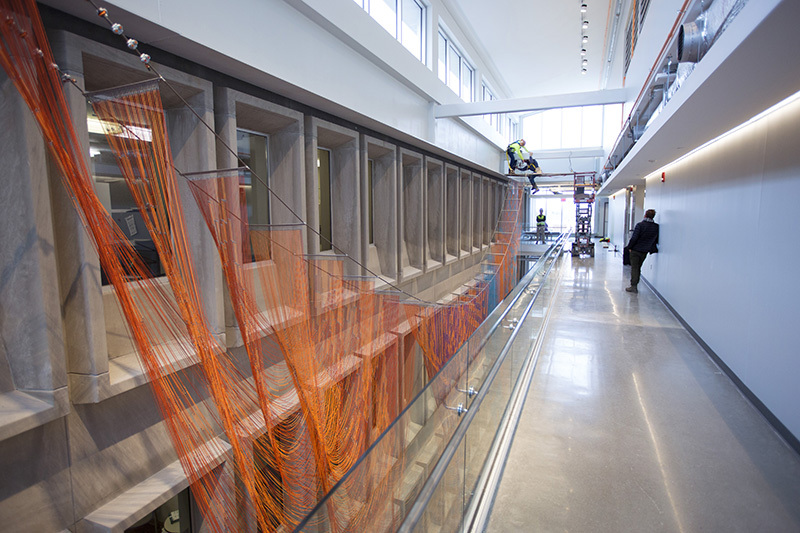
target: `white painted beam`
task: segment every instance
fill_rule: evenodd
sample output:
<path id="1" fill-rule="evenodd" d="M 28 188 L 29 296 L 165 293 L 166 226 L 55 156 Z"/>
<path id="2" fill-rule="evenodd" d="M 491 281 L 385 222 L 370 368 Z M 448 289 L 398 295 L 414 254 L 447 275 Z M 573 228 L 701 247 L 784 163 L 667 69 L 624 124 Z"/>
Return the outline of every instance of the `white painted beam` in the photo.
<path id="1" fill-rule="evenodd" d="M 555 150 L 535 150 L 535 156 L 537 160 L 559 159 L 574 158 L 601 157 L 606 157 L 606 153 L 601 146 L 596 148 L 582 148 Z"/>
<path id="2" fill-rule="evenodd" d="M 585 106 L 620 103 L 626 102 L 628 92 L 625 88 L 577 93 L 519 98 L 468 103 L 448 104 L 434 106 L 434 118 L 441 118 L 476 115 L 521 112 L 567 107 Z"/>

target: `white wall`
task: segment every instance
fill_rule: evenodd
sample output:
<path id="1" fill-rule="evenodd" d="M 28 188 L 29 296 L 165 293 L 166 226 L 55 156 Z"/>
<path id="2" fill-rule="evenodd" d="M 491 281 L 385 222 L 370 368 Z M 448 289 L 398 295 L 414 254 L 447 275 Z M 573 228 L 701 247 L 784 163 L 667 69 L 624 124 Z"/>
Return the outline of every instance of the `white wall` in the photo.
<path id="1" fill-rule="evenodd" d="M 480 88 L 480 75 L 490 76 L 475 49 L 438 0 L 431 1 L 428 33 L 429 65 L 421 63 L 352 0 L 240 0 L 234 8 L 223 2 L 207 0 L 113 0 L 106 3 L 112 20 L 124 22 L 126 33 L 140 40 L 240 79 L 367 126 L 383 125 L 415 138 L 435 145 L 492 170 L 499 170 L 504 159 L 504 148 L 493 131 L 482 120 L 440 119 L 435 124 L 432 118 L 432 103 L 457 103 L 461 100 L 437 78 L 436 67 L 438 28 L 440 16 L 454 33 L 476 68 L 475 86 Z M 98 19 L 91 6 L 56 0 L 44 0 L 48 4 L 94 22 Z M 465 143 L 464 132 L 472 138 Z"/>
<path id="2" fill-rule="evenodd" d="M 797 382 L 800 371 L 800 354 L 796 326 L 800 312 L 800 286 L 794 278 L 800 264 L 797 228 L 797 200 L 800 195 L 800 99 L 735 132 L 666 168 L 666 182 L 661 184 L 660 174 L 647 179 L 646 208 L 656 208 L 661 229 L 659 254 L 648 258 L 642 273 L 720 358 L 796 437 L 800 437 L 800 389 Z"/>
<path id="3" fill-rule="evenodd" d="M 621 251 L 627 241 L 624 228 L 626 195 L 624 191 L 612 195 L 609 199 L 609 220 L 608 227 L 609 237 L 611 244 L 617 246 Z"/>

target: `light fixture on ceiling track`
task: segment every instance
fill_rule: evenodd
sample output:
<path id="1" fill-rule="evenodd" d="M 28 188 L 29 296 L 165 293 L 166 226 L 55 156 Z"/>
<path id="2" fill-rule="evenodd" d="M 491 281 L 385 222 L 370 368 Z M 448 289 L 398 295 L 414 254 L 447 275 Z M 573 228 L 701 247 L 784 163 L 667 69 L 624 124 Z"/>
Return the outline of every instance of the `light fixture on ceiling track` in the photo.
<path id="1" fill-rule="evenodd" d="M 587 3 L 581 1 L 580 5 L 582 36 L 581 40 L 582 44 L 580 51 L 581 63 L 581 75 L 586 75 L 587 71 L 588 60 L 586 58 L 587 53 L 586 44 L 588 41 L 588 36 L 585 32 L 589 26 L 589 22 L 585 18 L 588 8 Z"/>

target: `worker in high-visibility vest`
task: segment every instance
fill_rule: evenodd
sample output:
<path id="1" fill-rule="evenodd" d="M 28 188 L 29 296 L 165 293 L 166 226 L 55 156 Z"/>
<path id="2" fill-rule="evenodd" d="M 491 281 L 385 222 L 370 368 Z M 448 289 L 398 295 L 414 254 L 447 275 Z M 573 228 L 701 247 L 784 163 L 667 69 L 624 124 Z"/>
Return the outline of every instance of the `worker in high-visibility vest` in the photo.
<path id="1" fill-rule="evenodd" d="M 543 214 L 543 209 L 539 208 L 539 213 L 536 218 L 537 232 L 537 243 L 545 244 L 546 234 L 546 215 Z"/>
<path id="2" fill-rule="evenodd" d="M 524 139 L 520 139 L 508 145 L 506 153 L 509 159 L 509 174 L 513 175 L 518 170 L 526 170 L 525 158 L 522 153 L 523 149 L 527 155 L 529 152 L 524 148 L 526 143 Z"/>
<path id="3" fill-rule="evenodd" d="M 535 175 L 542 175 L 542 171 L 537 162 L 531 154 L 524 162 L 526 168 L 524 169 L 531 172 L 527 176 L 532 188 L 531 194 L 535 194 L 539 189 L 535 181 Z"/>
<path id="4" fill-rule="evenodd" d="M 525 140 L 521 139 L 510 144 L 507 149 L 507 153 L 509 160 L 509 175 L 515 175 L 517 170 L 524 172 L 530 172 L 526 174 L 531 186 L 531 194 L 535 194 L 539 189 L 535 181 L 535 175 L 542 175 L 542 171 L 532 154 L 525 149 Z M 523 156 L 523 150 L 527 156 Z"/>

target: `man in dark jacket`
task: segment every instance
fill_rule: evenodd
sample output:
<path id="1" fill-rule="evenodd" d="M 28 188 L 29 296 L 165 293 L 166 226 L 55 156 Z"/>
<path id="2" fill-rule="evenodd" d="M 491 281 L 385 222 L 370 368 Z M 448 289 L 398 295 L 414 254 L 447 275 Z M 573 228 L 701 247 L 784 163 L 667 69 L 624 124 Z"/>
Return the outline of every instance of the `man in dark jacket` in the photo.
<path id="1" fill-rule="evenodd" d="M 641 267 L 648 253 L 658 253 L 657 247 L 659 235 L 659 225 L 653 221 L 656 213 L 654 209 L 648 209 L 643 220 L 637 224 L 627 246 L 630 254 L 631 272 L 631 283 L 630 287 L 626 288 L 626 292 L 638 293 L 637 287 L 640 277 Z"/>

